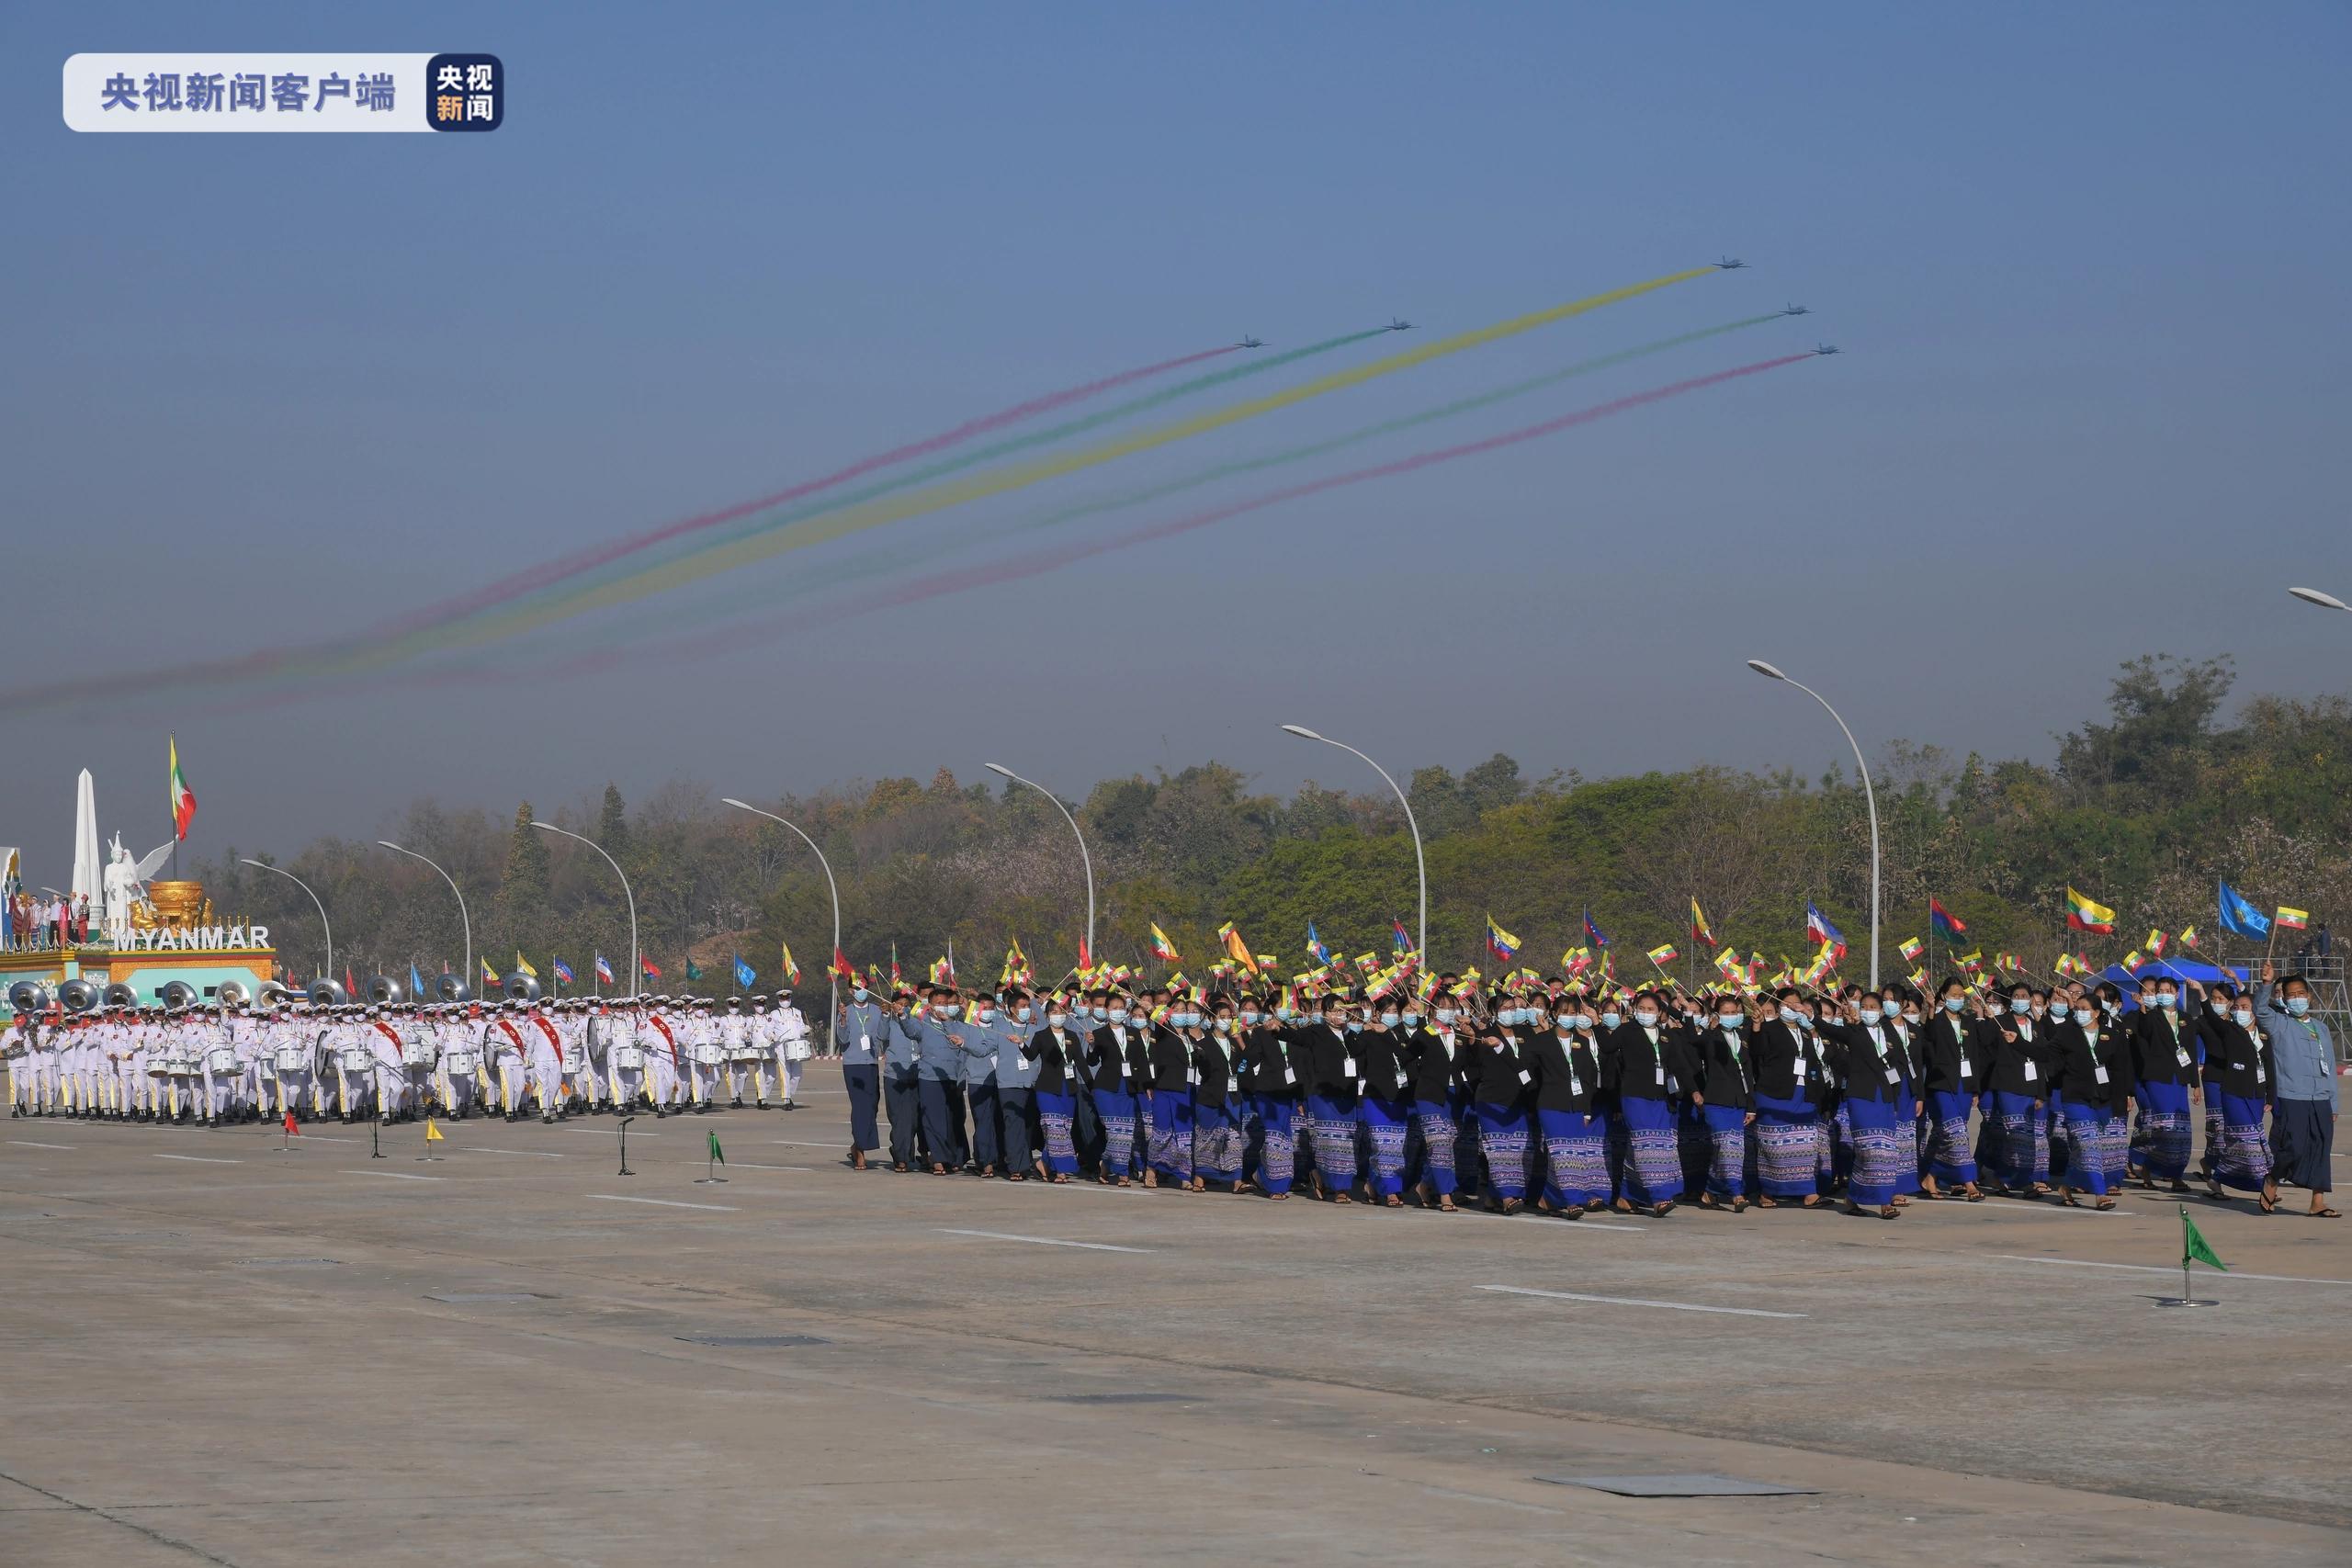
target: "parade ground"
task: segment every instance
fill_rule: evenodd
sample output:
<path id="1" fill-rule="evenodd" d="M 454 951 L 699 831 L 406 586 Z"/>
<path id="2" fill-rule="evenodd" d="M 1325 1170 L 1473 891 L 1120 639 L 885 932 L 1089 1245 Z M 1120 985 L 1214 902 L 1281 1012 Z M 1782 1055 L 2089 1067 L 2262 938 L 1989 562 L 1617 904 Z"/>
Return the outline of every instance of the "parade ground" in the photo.
<path id="1" fill-rule="evenodd" d="M 839 1084 L 817 1063 L 807 1109 L 636 1122 L 622 1178 L 612 1121 L 455 1124 L 428 1163 L 422 1132 L 327 1124 L 279 1154 L 280 1133 L 12 1121 L 0 1129 L 0 1283 L 8 1417 L 0 1430 L 0 1561 L 9 1564 L 607 1563 L 1569 1562 L 2342 1562 L 2352 1558 L 2352 1510 L 2338 1471 L 2352 1444 L 2352 1389 L 2337 1331 L 2352 1303 L 2352 1226 L 2193 1201 L 2191 1212 L 2233 1273 L 2195 1275 L 2206 1309 L 2160 1309 L 2180 1288 L 2176 1201 L 2133 1189 L 2112 1214 L 2013 1201 L 1917 1203 L 1896 1223 L 1794 1211 L 1565 1222 L 849 1170 Z M 1635 1476 L 1688 1493 L 1711 1475 L 1787 1492 L 1710 1496 L 1621 1495 Z M 724 1141 L 724 1184 L 703 1184 L 708 1132 Z"/>

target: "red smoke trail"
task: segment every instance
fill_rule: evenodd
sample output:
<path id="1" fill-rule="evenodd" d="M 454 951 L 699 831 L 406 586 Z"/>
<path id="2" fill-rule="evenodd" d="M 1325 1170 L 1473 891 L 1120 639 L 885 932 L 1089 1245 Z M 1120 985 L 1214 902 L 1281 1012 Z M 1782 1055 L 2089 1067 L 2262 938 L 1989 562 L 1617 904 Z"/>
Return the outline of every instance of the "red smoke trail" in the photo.
<path id="1" fill-rule="evenodd" d="M 394 636 L 454 620 L 667 541 L 718 525 L 831 487 L 885 467 L 937 451 L 986 433 L 1134 382 L 1235 352 L 1238 345 L 1226 345 L 1141 367 L 1042 396 L 988 415 L 978 417 L 942 433 L 865 457 L 830 474 L 722 510 L 693 516 L 621 537 L 520 570 L 458 597 L 428 606 L 377 629 L 373 636 Z"/>

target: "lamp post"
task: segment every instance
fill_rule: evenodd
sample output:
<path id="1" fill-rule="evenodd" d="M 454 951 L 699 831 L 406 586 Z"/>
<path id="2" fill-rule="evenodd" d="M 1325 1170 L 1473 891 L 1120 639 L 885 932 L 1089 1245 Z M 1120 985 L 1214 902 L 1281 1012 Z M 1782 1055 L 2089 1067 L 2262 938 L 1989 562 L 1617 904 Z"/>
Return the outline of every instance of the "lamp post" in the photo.
<path id="1" fill-rule="evenodd" d="M 2290 587 L 2288 591 L 2291 596 L 2321 607 L 2343 611 L 2352 611 L 2352 604 L 2331 594 L 2311 588 L 2296 586 Z"/>
<path id="2" fill-rule="evenodd" d="M 816 855 L 827 877 L 832 906 L 833 928 L 832 952 L 836 956 L 841 953 L 841 915 L 837 884 L 827 859 L 813 839 L 795 824 L 778 815 L 754 807 L 734 797 L 722 797 L 722 803 L 785 826 L 802 840 Z M 838 964 L 829 961 L 828 1054 L 837 1054 Z"/>
<path id="3" fill-rule="evenodd" d="M 315 892 L 302 880 L 283 869 L 256 859 L 240 857 L 240 863 L 273 873 L 293 882 L 311 897 L 321 916 L 326 948 L 326 976 L 332 985 L 334 973 L 332 931 L 324 907 Z"/>
<path id="4" fill-rule="evenodd" d="M 1423 964 L 1427 964 L 1427 919 L 1428 905 L 1425 858 L 1417 822 L 1405 792 L 1380 764 L 1360 750 L 1300 725 L 1284 724 L 1280 727 L 1285 733 L 1330 745 L 1352 754 L 1374 768 L 1395 793 L 1405 813 L 1415 847 L 1419 889 L 1419 917 L 1418 938 Z"/>
<path id="5" fill-rule="evenodd" d="M 469 916 L 461 890 L 452 876 L 436 863 L 418 852 L 389 840 L 377 840 L 379 846 L 424 863 L 442 876 L 451 888 L 458 905 L 464 934 L 465 961 L 462 972 L 466 985 L 469 987 L 475 983 L 475 970 L 471 945 Z"/>
<path id="6" fill-rule="evenodd" d="M 1089 850 L 1073 816 L 1051 791 L 999 763 L 989 762 L 983 765 L 989 770 L 1016 783 L 1036 790 L 1046 797 L 1065 818 L 1079 843 L 1087 883 L 1087 911 L 1082 964 L 1091 963 L 1094 948 L 1095 913 L 1095 893 Z"/>
<path id="7" fill-rule="evenodd" d="M 642 983 L 642 971 L 638 944 L 638 927 L 632 891 L 626 876 L 611 855 L 593 840 L 546 822 L 534 819 L 530 824 L 535 828 L 581 841 L 605 859 L 621 883 L 628 906 L 631 933 L 631 959 L 632 990 Z"/>
<path id="8" fill-rule="evenodd" d="M 1880 976 L 1880 947 L 1881 861 L 1880 829 L 1871 780 L 1860 749 L 1851 731 L 1840 716 L 1817 692 L 1791 677 L 1770 662 L 1750 659 L 1747 666 L 1762 676 L 1788 683 L 1814 698 L 1837 723 L 1852 748 L 1864 787 L 1870 823 L 1871 853 L 1871 985 L 1876 988 Z"/>

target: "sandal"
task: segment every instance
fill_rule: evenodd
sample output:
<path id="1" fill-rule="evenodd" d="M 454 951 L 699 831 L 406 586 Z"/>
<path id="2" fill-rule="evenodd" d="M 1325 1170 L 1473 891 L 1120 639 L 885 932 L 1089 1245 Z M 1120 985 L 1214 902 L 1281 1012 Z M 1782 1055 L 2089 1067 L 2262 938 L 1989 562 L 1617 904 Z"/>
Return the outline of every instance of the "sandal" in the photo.
<path id="1" fill-rule="evenodd" d="M 2331 1206 L 2324 1206 L 2306 1211 L 2309 1217 L 2332 1218 L 2342 1217 L 2341 1213 Z"/>
<path id="2" fill-rule="evenodd" d="M 1450 1195 L 1441 1196 L 1438 1205 L 1439 1212 L 1454 1213 L 1460 1211 Z"/>
<path id="3" fill-rule="evenodd" d="M 2115 1199 L 2109 1197 L 2101 1197 L 2095 1205 L 2095 1210 L 2102 1212 L 2113 1210 L 2116 1206 Z"/>
<path id="4" fill-rule="evenodd" d="M 1900 1212 L 1898 1208 L 1891 1205 L 1881 1208 L 1878 1212 L 1878 1217 L 1886 1221 L 1891 1221 L 1899 1217 Z"/>

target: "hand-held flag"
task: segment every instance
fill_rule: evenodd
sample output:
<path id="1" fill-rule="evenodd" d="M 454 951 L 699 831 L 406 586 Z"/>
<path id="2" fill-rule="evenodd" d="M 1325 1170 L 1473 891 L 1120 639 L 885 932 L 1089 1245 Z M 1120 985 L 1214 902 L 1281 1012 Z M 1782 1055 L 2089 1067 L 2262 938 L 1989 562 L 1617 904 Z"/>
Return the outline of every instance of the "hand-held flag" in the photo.
<path id="1" fill-rule="evenodd" d="M 1151 955 L 1161 962 L 1173 963 L 1180 961 L 1180 955 L 1172 941 L 1154 921 L 1149 925 Z"/>
<path id="2" fill-rule="evenodd" d="M 2275 921 L 2280 930 L 2307 930 L 2309 918 L 2308 911 L 2286 907 L 2280 907 L 2276 909 Z"/>
<path id="3" fill-rule="evenodd" d="M 2267 938 L 2270 931 L 2270 920 L 2234 890 L 2225 880 L 2219 883 L 2219 922 L 2224 931 L 2243 937 L 2257 939 Z"/>
<path id="4" fill-rule="evenodd" d="M 2070 885 L 2065 889 L 2066 920 L 2068 929 L 2111 935 L 2115 925 L 2116 912 L 2078 891 Z"/>
<path id="5" fill-rule="evenodd" d="M 1899 947 L 1899 952 L 1905 962 L 1917 964 L 1925 953 L 1925 946 L 1921 939 L 1904 939 Z"/>

